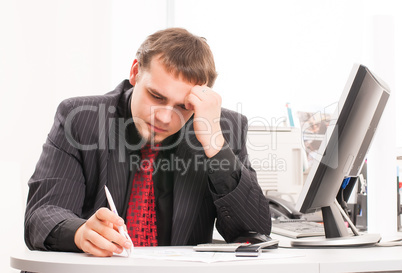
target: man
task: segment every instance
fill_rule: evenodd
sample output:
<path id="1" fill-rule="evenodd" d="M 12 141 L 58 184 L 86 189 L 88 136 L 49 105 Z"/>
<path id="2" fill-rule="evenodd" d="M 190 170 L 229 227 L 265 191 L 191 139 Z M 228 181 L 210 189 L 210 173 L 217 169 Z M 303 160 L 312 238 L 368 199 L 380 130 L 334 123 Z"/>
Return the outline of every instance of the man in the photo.
<path id="1" fill-rule="evenodd" d="M 247 119 L 240 114 L 221 108 L 221 97 L 211 89 L 217 76 L 212 54 L 205 40 L 179 28 L 173 28 L 155 32 L 142 44 L 132 65 L 129 80 L 123 81 L 114 91 L 102 96 L 71 98 L 61 103 L 56 113 L 55 120 L 34 173 L 29 182 L 29 192 L 25 217 L 25 242 L 30 249 L 62 251 L 82 251 L 98 256 L 110 256 L 131 247 L 131 242 L 117 231 L 117 227 L 126 225 L 135 246 L 164 245 L 192 245 L 211 242 L 215 218 L 217 229 L 226 241 L 230 242 L 247 230 L 269 235 L 272 226 L 268 204 L 257 182 L 255 172 L 251 167 L 247 155 L 246 147 Z M 108 209 L 104 186 L 110 189 L 120 217 Z M 151 168 L 147 173 L 144 168 L 146 161 Z M 153 155 L 145 158 L 146 152 Z"/>

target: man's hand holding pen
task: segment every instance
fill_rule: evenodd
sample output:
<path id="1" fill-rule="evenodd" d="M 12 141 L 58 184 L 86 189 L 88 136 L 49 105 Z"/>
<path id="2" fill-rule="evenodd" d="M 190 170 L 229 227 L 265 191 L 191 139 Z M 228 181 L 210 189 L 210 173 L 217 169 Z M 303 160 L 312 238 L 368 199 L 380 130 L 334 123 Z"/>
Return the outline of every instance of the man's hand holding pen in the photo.
<path id="1" fill-rule="evenodd" d="M 127 229 L 122 218 L 118 214 L 114 201 L 106 185 L 104 186 L 105 192 L 109 204 L 110 210 L 106 208 L 101 208 L 84 224 L 78 229 L 75 235 L 74 241 L 78 248 L 87 253 L 97 256 L 111 256 L 115 253 L 121 254 L 124 248 L 129 256 L 134 246 L 132 241 L 127 233 Z"/>
<path id="2" fill-rule="evenodd" d="M 119 233 L 118 227 L 122 227 L 125 228 L 124 220 L 109 209 L 105 208 L 100 208 L 97 212 L 88 219 L 77 231 L 75 235 L 74 241 L 78 248 L 85 252 L 95 256 L 104 257 L 112 256 L 115 253 L 121 254 L 124 249 L 129 249 L 132 247 L 132 243 L 126 237 Z"/>

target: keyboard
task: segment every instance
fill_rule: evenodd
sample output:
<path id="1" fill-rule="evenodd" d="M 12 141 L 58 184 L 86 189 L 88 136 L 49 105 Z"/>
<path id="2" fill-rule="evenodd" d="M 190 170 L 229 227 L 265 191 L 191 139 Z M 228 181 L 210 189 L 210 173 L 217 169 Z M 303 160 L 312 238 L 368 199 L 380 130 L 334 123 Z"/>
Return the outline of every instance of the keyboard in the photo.
<path id="1" fill-rule="evenodd" d="M 299 238 L 308 237 L 325 236 L 324 225 L 319 223 L 313 222 L 304 221 L 282 220 L 280 221 L 274 221 L 272 228 L 272 233 L 283 236 L 297 239 Z"/>

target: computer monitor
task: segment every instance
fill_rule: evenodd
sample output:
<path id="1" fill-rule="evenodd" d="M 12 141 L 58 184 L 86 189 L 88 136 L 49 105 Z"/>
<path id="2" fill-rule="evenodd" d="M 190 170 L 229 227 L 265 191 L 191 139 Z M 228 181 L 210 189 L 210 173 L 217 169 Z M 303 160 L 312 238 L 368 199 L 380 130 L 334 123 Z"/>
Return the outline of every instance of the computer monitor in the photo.
<path id="1" fill-rule="evenodd" d="M 296 204 L 296 209 L 305 214 L 321 208 L 326 238 L 315 238 L 293 241 L 292 246 L 351 246 L 372 244 L 377 242 L 381 239 L 379 234 L 371 234 L 359 235 L 357 229 L 353 229 L 354 235 L 350 233 L 345 224 L 348 218 L 335 199 L 344 180 L 350 177 L 355 177 L 359 175 L 374 135 L 390 94 L 390 90 L 385 83 L 375 76 L 364 65 L 354 65 L 333 117 L 326 132 L 324 140 L 321 144 L 318 154 L 309 172 Z"/>

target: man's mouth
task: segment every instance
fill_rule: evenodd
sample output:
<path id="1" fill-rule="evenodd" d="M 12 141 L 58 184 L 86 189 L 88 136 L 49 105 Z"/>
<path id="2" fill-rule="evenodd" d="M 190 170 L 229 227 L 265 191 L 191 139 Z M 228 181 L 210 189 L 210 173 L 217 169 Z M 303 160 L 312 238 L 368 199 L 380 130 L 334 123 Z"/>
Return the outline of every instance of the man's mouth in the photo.
<path id="1" fill-rule="evenodd" d="M 165 133 L 169 130 L 161 128 L 150 124 L 151 123 L 147 123 L 147 124 L 151 131 L 155 132 L 156 133 Z"/>

